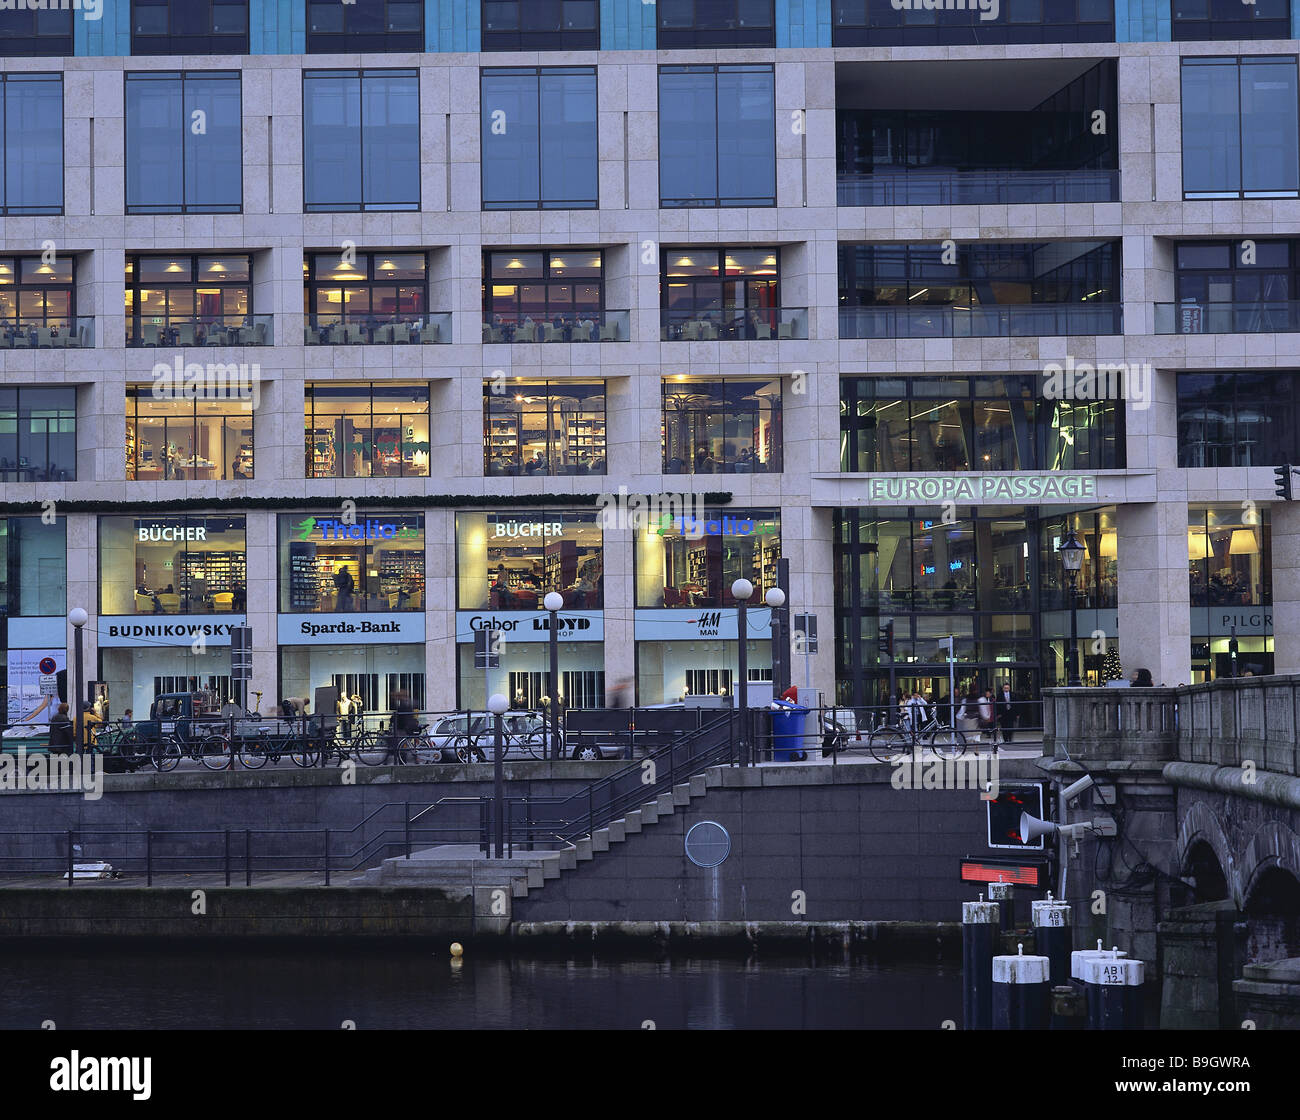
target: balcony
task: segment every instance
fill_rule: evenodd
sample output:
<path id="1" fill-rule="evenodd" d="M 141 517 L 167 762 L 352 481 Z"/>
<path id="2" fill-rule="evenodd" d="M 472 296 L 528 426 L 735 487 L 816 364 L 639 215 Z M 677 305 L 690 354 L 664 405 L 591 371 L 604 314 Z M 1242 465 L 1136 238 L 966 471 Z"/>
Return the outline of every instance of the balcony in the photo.
<path id="1" fill-rule="evenodd" d="M 0 349 L 43 349 L 94 348 L 94 317 L 76 317 L 69 323 L 52 321 L 0 323 Z"/>
<path id="2" fill-rule="evenodd" d="M 1121 333 L 1121 308 L 1119 304 L 1087 303 L 1080 302 L 1065 304 L 1013 304 L 973 307 L 889 305 L 885 306 L 840 308 L 839 333 L 841 339 L 1017 337 L 1080 335 L 1113 335 Z"/>
<path id="3" fill-rule="evenodd" d="M 987 171 L 912 172 L 905 174 L 858 174 L 840 173 L 837 178 L 838 206 L 879 206 L 1078 203 L 1115 202 L 1119 200 L 1119 170 L 1030 171 L 991 170 Z"/>
<path id="4" fill-rule="evenodd" d="M 452 338 L 451 313 L 429 313 L 423 315 L 395 318 L 391 316 L 308 316 L 304 329 L 304 345 L 374 345 L 449 344 Z"/>
<path id="5" fill-rule="evenodd" d="M 126 345 L 130 347 L 151 347 L 174 348 L 201 347 L 268 346 L 273 344 L 273 317 L 269 315 L 243 315 L 216 319 L 211 317 L 157 319 L 127 316 Z"/>
<path id="6" fill-rule="evenodd" d="M 808 308 L 745 308 L 725 307 L 720 309 L 674 310 L 661 312 L 661 341 L 737 341 L 806 340 L 808 336 Z"/>
<path id="7" fill-rule="evenodd" d="M 1159 335 L 1181 334 L 1292 333 L 1300 331 L 1300 301 L 1243 301 L 1206 303 L 1184 302 L 1179 304 L 1158 302 L 1155 306 L 1155 333 Z"/>
<path id="8" fill-rule="evenodd" d="M 483 322 L 482 327 L 482 341 L 483 345 L 494 344 L 607 342 L 626 342 L 630 340 L 630 312 L 623 310 L 605 310 L 585 315 L 580 318 L 558 316 L 550 322 L 535 322 L 529 317 L 520 322 L 498 320 L 493 324 Z"/>

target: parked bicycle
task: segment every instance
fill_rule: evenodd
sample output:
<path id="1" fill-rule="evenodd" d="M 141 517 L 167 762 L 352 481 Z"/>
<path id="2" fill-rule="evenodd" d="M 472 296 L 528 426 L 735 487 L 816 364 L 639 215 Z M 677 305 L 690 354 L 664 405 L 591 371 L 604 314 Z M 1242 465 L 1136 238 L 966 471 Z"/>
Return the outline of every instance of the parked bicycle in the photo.
<path id="1" fill-rule="evenodd" d="M 926 708 L 926 716 L 917 718 L 913 713 L 902 713 L 897 723 L 885 723 L 871 729 L 867 738 L 867 748 L 872 757 L 881 762 L 895 763 L 905 758 L 919 746 L 930 749 L 939 757 L 956 758 L 964 754 L 967 746 L 966 734 L 958 728 L 944 724 L 933 709 Z"/>

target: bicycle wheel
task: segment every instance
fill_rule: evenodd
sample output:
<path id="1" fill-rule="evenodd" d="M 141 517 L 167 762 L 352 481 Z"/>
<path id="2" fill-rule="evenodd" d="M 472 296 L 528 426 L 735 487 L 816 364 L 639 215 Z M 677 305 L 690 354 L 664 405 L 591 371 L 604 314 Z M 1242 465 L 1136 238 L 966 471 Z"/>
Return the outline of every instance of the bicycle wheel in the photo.
<path id="1" fill-rule="evenodd" d="M 295 739 L 290 743 L 288 753 L 292 763 L 301 768 L 308 768 L 317 764 L 320 753 L 315 742 L 309 739 Z"/>
<path id="2" fill-rule="evenodd" d="M 369 766 L 377 766 L 383 764 L 389 756 L 389 745 L 384 732 L 372 731 L 358 736 L 354 742 L 353 752 L 362 763 Z"/>
<path id="3" fill-rule="evenodd" d="M 230 767 L 233 759 L 233 753 L 228 742 L 222 735 L 208 735 L 198 742 L 198 756 L 203 765 L 210 770 L 223 770 Z"/>
<path id="4" fill-rule="evenodd" d="M 435 749 L 427 738 L 419 735 L 410 735 L 400 738 L 394 753 L 394 761 L 400 765 L 409 765 L 432 762 Z"/>
<path id="5" fill-rule="evenodd" d="M 966 752 L 966 741 L 964 733 L 956 728 L 940 727 L 929 733 L 926 742 L 928 747 L 937 755 L 944 758 L 958 758 Z"/>
<path id="6" fill-rule="evenodd" d="M 161 772 L 168 772 L 173 770 L 178 766 L 181 759 L 182 753 L 179 743 L 173 739 L 165 739 L 154 745 L 150 753 L 151 760 L 155 768 Z"/>
<path id="7" fill-rule="evenodd" d="M 238 743 L 238 756 L 241 766 L 250 769 L 258 769 L 265 765 L 268 760 L 268 755 L 264 748 L 264 743 L 257 739 L 240 739 Z"/>
<path id="8" fill-rule="evenodd" d="M 906 733 L 897 728 L 887 726 L 875 729 L 868 734 L 867 749 L 875 760 L 880 762 L 893 763 L 907 756 L 911 748 L 911 739 Z"/>

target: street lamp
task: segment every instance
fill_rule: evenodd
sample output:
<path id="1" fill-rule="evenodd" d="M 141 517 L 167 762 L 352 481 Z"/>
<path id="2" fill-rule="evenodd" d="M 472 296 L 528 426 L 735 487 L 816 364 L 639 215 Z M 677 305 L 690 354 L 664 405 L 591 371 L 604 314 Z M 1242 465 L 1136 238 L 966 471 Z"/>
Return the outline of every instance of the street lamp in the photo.
<path id="1" fill-rule="evenodd" d="M 734 581 L 731 587 L 731 593 L 737 604 L 738 644 L 738 680 L 737 697 L 740 721 L 739 746 L 739 757 L 742 765 L 750 765 L 747 729 L 748 709 L 747 668 L 747 604 L 754 591 L 752 583 L 748 580 L 742 578 Z"/>
<path id="2" fill-rule="evenodd" d="M 505 808 L 503 762 L 503 716 L 509 706 L 509 700 L 503 694 L 495 693 L 488 698 L 487 707 L 493 716 L 494 730 L 494 813 L 495 859 L 504 859 L 504 812 Z"/>
<path id="3" fill-rule="evenodd" d="M 1058 547 L 1069 590 L 1071 617 L 1070 646 L 1067 659 L 1068 687 L 1079 687 L 1082 683 L 1079 673 L 1078 655 L 1077 604 L 1077 584 L 1085 548 L 1078 540 L 1073 530 L 1070 530 L 1066 538 Z"/>
<path id="4" fill-rule="evenodd" d="M 560 756 L 558 729 L 559 681 L 558 672 L 558 613 L 564 606 L 563 595 L 553 590 L 544 597 L 543 605 L 550 614 L 549 627 L 549 674 L 551 758 L 558 760 Z"/>
<path id="5" fill-rule="evenodd" d="M 88 613 L 84 608 L 74 607 L 67 615 L 68 622 L 73 626 L 75 635 L 74 648 L 74 712 L 75 726 L 74 731 L 77 753 L 81 753 L 83 748 L 83 717 L 81 697 L 83 689 L 83 629 L 88 621 Z"/>
<path id="6" fill-rule="evenodd" d="M 764 599 L 770 610 L 771 655 L 773 674 L 773 692 L 789 686 L 788 675 L 784 670 L 789 654 L 788 638 L 785 633 L 781 608 L 785 605 L 786 595 L 780 587 L 773 586 L 766 591 Z"/>

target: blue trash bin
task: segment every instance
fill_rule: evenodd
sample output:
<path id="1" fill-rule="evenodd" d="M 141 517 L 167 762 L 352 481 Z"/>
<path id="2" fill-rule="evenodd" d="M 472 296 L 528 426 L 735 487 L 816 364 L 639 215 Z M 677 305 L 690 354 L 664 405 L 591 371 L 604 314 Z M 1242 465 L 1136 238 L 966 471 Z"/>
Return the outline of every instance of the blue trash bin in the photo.
<path id="1" fill-rule="evenodd" d="M 809 709 L 798 704 L 778 700 L 771 711 L 772 725 L 773 760 L 777 762 L 805 761 L 807 757 L 804 739 L 804 725 Z"/>

